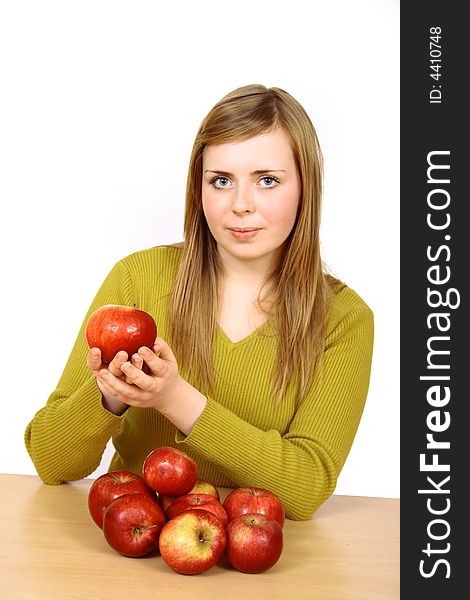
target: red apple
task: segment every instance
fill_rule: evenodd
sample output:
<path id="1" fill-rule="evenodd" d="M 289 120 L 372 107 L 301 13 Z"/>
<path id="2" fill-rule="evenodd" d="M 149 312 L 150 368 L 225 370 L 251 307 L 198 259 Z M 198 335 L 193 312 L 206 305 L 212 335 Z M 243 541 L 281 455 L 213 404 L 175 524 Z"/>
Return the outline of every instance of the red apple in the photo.
<path id="1" fill-rule="evenodd" d="M 210 512 L 203 510 L 188 510 L 181 513 L 166 523 L 160 534 L 159 543 L 160 554 L 165 563 L 176 572 L 189 575 L 205 572 L 216 564 L 224 552 L 226 541 L 226 533 L 225 528 L 219 519 Z"/>
<path id="2" fill-rule="evenodd" d="M 165 523 L 165 518 L 156 498 L 153 498 L 146 494 L 127 494 L 117 498 L 111 502 L 105 512 L 103 522 L 103 532 L 106 540 L 113 549 L 125 556 L 133 557 L 144 556 L 157 547 L 160 533 Z"/>
<path id="3" fill-rule="evenodd" d="M 180 496 L 188 493 L 193 487 L 198 477 L 198 467 L 196 462 L 184 452 L 172 447 L 163 446 L 156 449 L 149 453 L 144 462 L 143 467 L 143 473 L 144 479 L 148 486 L 160 494 L 167 496 Z"/>
<path id="4" fill-rule="evenodd" d="M 129 306 L 108 304 L 99 308 L 90 315 L 86 325 L 85 335 L 87 343 L 90 348 L 97 347 L 101 350 L 103 363 L 110 363 L 118 351 L 125 350 L 130 358 L 141 346 L 153 347 L 157 334 L 157 328 L 154 318 L 145 311 Z"/>
<path id="5" fill-rule="evenodd" d="M 280 499 L 273 493 L 266 489 L 257 487 L 247 486 L 233 489 L 225 499 L 223 505 L 230 521 L 239 516 L 250 513 L 263 514 L 271 517 L 277 521 L 282 528 L 284 524 L 285 514 L 283 505 Z"/>
<path id="6" fill-rule="evenodd" d="M 192 489 L 187 493 L 194 494 L 209 494 L 213 496 L 220 501 L 220 495 L 218 489 L 214 485 L 209 482 L 204 480 L 198 479 Z M 159 499 L 160 504 L 164 512 L 169 508 L 175 499 L 175 496 L 168 496 L 160 494 Z"/>
<path id="7" fill-rule="evenodd" d="M 155 497 L 154 492 L 147 485 L 142 477 L 131 472 L 123 470 L 119 470 L 106 473 L 97 478 L 92 484 L 88 493 L 88 505 L 91 516 L 97 525 L 102 529 L 104 512 L 110 503 L 116 498 L 125 494 L 136 493 L 143 493 Z"/>
<path id="8" fill-rule="evenodd" d="M 171 496 L 161 495 L 160 493 L 159 498 L 159 502 L 161 507 L 165 514 L 166 511 L 171 505 L 175 499 L 175 497 Z"/>
<path id="9" fill-rule="evenodd" d="M 197 494 L 189 493 L 175 499 L 165 512 L 166 519 L 170 520 L 182 512 L 190 509 L 201 510 L 206 510 L 212 513 L 219 518 L 224 526 L 227 526 L 228 520 L 225 510 L 219 500 L 210 494 Z"/>
<path id="10" fill-rule="evenodd" d="M 267 570 L 276 564 L 282 554 L 283 546 L 283 530 L 277 521 L 263 514 L 246 514 L 236 518 L 229 523 L 226 529 L 227 538 L 225 555 L 229 563 L 237 570 L 246 573 L 259 573 Z"/>
<path id="11" fill-rule="evenodd" d="M 217 488 L 211 483 L 202 479 L 198 479 L 195 484 L 193 488 L 191 489 L 189 493 L 202 494 L 209 494 L 220 500 L 220 495 Z"/>

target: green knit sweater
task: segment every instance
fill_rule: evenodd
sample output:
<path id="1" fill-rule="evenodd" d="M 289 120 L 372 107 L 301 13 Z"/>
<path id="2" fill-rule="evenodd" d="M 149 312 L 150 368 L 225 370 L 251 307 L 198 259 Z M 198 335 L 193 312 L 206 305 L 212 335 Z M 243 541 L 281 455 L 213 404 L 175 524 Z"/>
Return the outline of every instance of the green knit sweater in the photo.
<path id="1" fill-rule="evenodd" d="M 150 451 L 161 445 L 178 446 L 198 461 L 200 478 L 222 487 L 253 485 L 270 489 L 282 499 L 289 519 L 307 519 L 332 493 L 353 441 L 363 410 L 369 384 L 373 339 L 373 316 L 371 310 L 355 292 L 346 286 L 338 292 L 328 315 L 322 378 L 313 385 L 308 395 L 296 410 L 293 394 L 287 394 L 278 404 L 270 391 L 270 378 L 276 355 L 276 337 L 268 323 L 239 342 L 233 344 L 218 326 L 214 342 L 214 366 L 218 375 L 214 392 L 190 435 L 186 436 L 154 409 L 130 408 L 121 416 L 116 416 L 105 409 L 94 377 L 86 366 L 87 347 L 84 334 L 85 323 L 92 311 L 105 304 L 135 305 L 153 315 L 157 323 L 159 336 L 167 339 L 167 301 L 181 252 L 179 247 L 162 246 L 135 253 L 116 263 L 100 288 L 86 316 L 61 378 L 46 404 L 33 418 L 25 431 L 25 444 L 40 477 L 45 483 L 54 484 L 84 478 L 97 468 L 108 440 L 112 437 L 115 452 L 109 470 L 126 469 L 141 474 L 143 461 Z"/>

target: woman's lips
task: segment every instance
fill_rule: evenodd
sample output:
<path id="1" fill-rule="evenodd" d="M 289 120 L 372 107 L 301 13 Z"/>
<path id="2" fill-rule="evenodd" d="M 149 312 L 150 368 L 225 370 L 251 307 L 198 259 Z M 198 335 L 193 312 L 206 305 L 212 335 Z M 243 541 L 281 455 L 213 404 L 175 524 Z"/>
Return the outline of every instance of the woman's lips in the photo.
<path id="1" fill-rule="evenodd" d="M 239 240 L 246 240 L 251 239 L 256 236 L 261 229 L 259 228 L 229 228 L 229 230 L 234 237 Z"/>

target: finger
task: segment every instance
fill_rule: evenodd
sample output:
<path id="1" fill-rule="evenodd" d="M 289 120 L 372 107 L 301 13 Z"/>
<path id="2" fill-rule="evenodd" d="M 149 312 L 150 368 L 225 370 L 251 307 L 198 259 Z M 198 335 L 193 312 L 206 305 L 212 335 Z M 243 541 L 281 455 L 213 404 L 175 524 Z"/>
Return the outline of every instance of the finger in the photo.
<path id="1" fill-rule="evenodd" d="M 136 369 L 141 370 L 143 369 L 144 362 L 142 358 L 139 354 L 136 353 L 132 355 L 131 359 L 131 363 Z M 130 384 L 134 383 L 133 382 L 132 380 L 125 375 L 125 381 Z M 125 369 L 123 369 L 123 365 L 125 364 L 124 362 L 122 366 L 121 364 L 121 371 L 125 373 Z"/>
<path id="2" fill-rule="evenodd" d="M 145 362 L 145 366 L 147 366 L 151 373 L 158 376 L 163 374 L 163 369 L 165 368 L 165 364 L 163 360 L 156 354 L 147 347 L 141 347 L 138 352 L 139 354 Z"/>
<path id="3" fill-rule="evenodd" d="M 128 360 L 128 354 L 124 351 L 119 351 L 108 366 L 108 370 L 116 377 L 120 377 L 122 374 L 121 368 L 122 364 Z"/>
<path id="4" fill-rule="evenodd" d="M 134 353 L 131 359 L 131 361 L 133 366 L 141 370 L 143 365 L 143 359 L 138 353 Z"/>
<path id="5" fill-rule="evenodd" d="M 152 378 L 148 375 L 143 372 L 143 370 L 136 367 L 130 362 L 125 362 L 121 367 L 122 372 L 125 374 L 125 379 L 128 384 L 131 384 L 143 390 L 148 390 L 152 384 Z"/>
<path id="6" fill-rule="evenodd" d="M 100 349 L 95 347 L 90 349 L 87 356 L 87 366 L 91 371 L 96 372 L 100 369 L 102 362 Z"/>
<path id="7" fill-rule="evenodd" d="M 176 359 L 171 349 L 167 343 L 163 338 L 157 338 L 153 347 L 153 352 L 163 360 L 167 360 L 172 362 L 176 362 Z"/>
<path id="8" fill-rule="evenodd" d="M 97 375 L 98 380 L 108 393 L 117 399 L 127 404 L 132 404 L 132 401 L 136 398 L 135 391 L 135 386 L 127 384 L 122 378 L 114 376 L 108 369 L 101 369 Z"/>
<path id="9" fill-rule="evenodd" d="M 114 397 L 115 392 L 112 385 L 112 381 L 114 377 L 107 369 L 103 368 L 98 372 L 96 377 L 98 386 L 101 391 L 106 393 Z"/>

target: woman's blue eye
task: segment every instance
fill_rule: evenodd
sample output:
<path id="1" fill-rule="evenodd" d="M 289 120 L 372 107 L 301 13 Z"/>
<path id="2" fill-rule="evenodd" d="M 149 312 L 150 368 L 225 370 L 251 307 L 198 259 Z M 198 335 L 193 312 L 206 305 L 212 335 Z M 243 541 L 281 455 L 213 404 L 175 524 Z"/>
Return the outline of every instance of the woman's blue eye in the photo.
<path id="1" fill-rule="evenodd" d="M 271 188 L 276 187 L 280 183 L 278 179 L 272 176 L 265 176 L 260 179 L 266 184 L 261 187 L 269 187 Z"/>
<path id="2" fill-rule="evenodd" d="M 219 189 L 228 187 L 228 185 L 230 181 L 227 177 L 221 176 L 220 176 L 213 178 L 210 182 L 210 184 Z"/>

